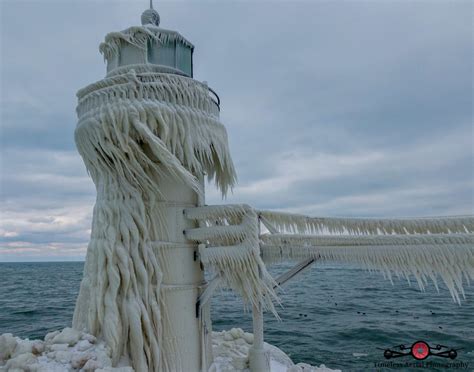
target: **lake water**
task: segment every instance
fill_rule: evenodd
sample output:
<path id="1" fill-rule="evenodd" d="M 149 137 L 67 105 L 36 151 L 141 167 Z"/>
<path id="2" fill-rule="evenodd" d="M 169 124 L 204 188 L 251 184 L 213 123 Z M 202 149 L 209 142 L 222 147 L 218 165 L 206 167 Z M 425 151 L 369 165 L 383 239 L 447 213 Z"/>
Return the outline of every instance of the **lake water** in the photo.
<path id="1" fill-rule="evenodd" d="M 414 283 L 411 287 L 404 281 L 395 281 L 393 286 L 378 273 L 370 273 L 353 266 L 317 263 L 309 270 L 288 283 L 281 294 L 283 305 L 279 310 L 281 321 L 277 321 L 269 314 L 265 314 L 265 340 L 281 348 L 296 362 L 305 362 L 317 365 L 324 363 L 329 367 L 352 371 L 376 370 L 375 363 L 387 362 L 383 356 L 383 349 L 402 344 L 409 345 L 418 340 L 425 340 L 431 345 L 441 344 L 456 349 L 461 348 L 455 361 L 431 356 L 424 362 L 449 363 L 470 363 L 468 371 L 474 370 L 474 291 L 472 287 L 466 287 L 467 299 L 459 306 L 453 302 L 446 288 L 442 285 L 438 294 L 431 284 L 425 292 L 420 292 Z M 43 338 L 47 332 L 70 326 L 83 270 L 83 262 L 57 262 L 53 263 L 0 263 L 0 334 L 8 332 L 20 337 Z M 212 315 L 214 331 L 239 327 L 252 332 L 251 313 L 243 313 L 242 301 L 231 292 L 222 290 L 215 295 L 212 302 Z M 272 266 L 270 271 L 276 275 L 290 268 L 287 263 Z M 393 370 L 444 370 L 447 368 L 398 368 Z M 401 363 L 416 361 L 410 357 L 392 360 Z"/>

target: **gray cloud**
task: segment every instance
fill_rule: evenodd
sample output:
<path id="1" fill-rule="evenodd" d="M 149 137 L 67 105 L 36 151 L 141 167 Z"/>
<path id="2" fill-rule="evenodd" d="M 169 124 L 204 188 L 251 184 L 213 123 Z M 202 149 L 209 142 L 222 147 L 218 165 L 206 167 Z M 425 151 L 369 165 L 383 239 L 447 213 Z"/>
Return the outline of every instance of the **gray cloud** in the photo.
<path id="1" fill-rule="evenodd" d="M 195 1 L 156 3 L 165 28 L 177 29 L 195 44 L 195 79 L 208 81 L 223 99 L 221 117 L 228 129 L 230 143 L 240 182 L 227 202 L 246 202 L 261 208 L 272 208 L 316 215 L 396 216 L 466 214 L 474 210 L 473 182 L 472 71 L 472 2 L 219 2 Z M 64 2 L 39 1 L 3 1 L 1 16 L 1 191 L 0 260 L 77 259 L 85 256 L 95 190 L 74 147 L 76 90 L 105 76 L 105 66 L 97 48 L 106 33 L 136 24 L 146 4 L 142 2 Z M 207 203 L 223 203 L 214 187 L 208 186 Z"/>

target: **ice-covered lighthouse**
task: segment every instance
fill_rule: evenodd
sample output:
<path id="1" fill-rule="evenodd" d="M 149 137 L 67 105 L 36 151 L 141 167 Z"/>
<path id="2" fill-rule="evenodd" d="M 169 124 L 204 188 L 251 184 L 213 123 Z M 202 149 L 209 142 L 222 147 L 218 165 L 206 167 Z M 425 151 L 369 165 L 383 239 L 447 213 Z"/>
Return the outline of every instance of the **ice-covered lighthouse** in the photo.
<path id="1" fill-rule="evenodd" d="M 206 84 L 193 79 L 193 45 L 177 32 L 159 28 L 159 14 L 151 8 L 142 13 L 142 25 L 108 34 L 99 48 L 108 64 L 106 78 L 79 90 L 78 95 L 76 145 L 97 188 L 91 235 L 82 281 L 73 319 L 73 328 L 95 335 L 111 349 L 112 365 L 131 365 L 135 371 L 207 371 L 212 361 L 209 299 L 217 286 L 233 288 L 253 309 L 253 330 L 247 360 L 252 372 L 269 371 L 269 358 L 264 349 L 262 310 L 274 311 L 275 288 L 294 277 L 317 260 L 354 263 L 370 269 L 380 269 L 389 279 L 394 274 L 408 278 L 413 275 L 422 289 L 429 279 L 436 283 L 439 275 L 457 303 L 464 296 L 463 281 L 474 280 L 474 216 L 409 218 L 369 218 L 313 217 L 273 211 L 257 210 L 247 205 L 205 206 L 204 201 L 204 178 L 214 179 L 224 196 L 234 184 L 236 177 L 229 151 L 226 130 L 219 120 L 219 98 Z M 295 267 L 274 280 L 267 271 L 263 262 L 301 260 Z M 205 281 L 203 267 L 213 273 L 209 283 Z"/>
<path id="2" fill-rule="evenodd" d="M 76 145 L 96 186 L 97 193 L 90 244 L 88 248 L 84 272 L 73 320 L 73 328 L 87 331 L 104 339 L 112 351 L 113 363 L 118 363 L 122 357 L 128 358 L 136 371 L 205 371 L 212 360 L 210 344 L 211 326 L 208 307 L 197 309 L 196 302 L 206 285 L 196 243 L 186 238 L 184 231 L 197 226 L 197 222 L 186 218 L 184 209 L 204 204 L 204 176 L 214 180 L 224 195 L 235 184 L 235 172 L 229 152 L 226 130 L 219 120 L 219 98 L 206 84 L 193 79 L 193 44 L 177 32 L 160 28 L 159 13 L 151 7 L 142 14 L 141 25 L 108 34 L 99 48 L 107 63 L 107 73 L 105 78 L 78 91 Z"/>

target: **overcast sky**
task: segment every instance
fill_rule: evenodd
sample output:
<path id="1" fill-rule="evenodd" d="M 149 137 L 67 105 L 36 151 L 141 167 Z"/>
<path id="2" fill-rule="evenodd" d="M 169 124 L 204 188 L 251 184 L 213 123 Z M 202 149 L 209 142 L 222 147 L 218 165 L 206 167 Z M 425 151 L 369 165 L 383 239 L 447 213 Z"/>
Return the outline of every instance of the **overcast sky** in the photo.
<path id="1" fill-rule="evenodd" d="M 472 214 L 474 209 L 472 86 L 472 2 L 341 1 L 309 2 L 168 2 L 155 0 L 155 8 L 161 13 L 161 27 L 177 30 L 195 44 L 195 79 L 207 81 L 221 96 L 221 118 L 228 131 L 231 150 L 239 178 L 239 184 L 227 201 L 222 201 L 213 187 L 207 189 L 207 203 L 246 202 L 256 207 L 292 211 L 320 216 L 422 216 Z M 76 90 L 105 76 L 105 65 L 97 47 L 107 33 L 138 24 L 148 1 L 11 1 L 1 0 L 1 194 L 0 261 L 55 260 L 84 259 L 89 236 L 95 189 L 74 146 Z"/>

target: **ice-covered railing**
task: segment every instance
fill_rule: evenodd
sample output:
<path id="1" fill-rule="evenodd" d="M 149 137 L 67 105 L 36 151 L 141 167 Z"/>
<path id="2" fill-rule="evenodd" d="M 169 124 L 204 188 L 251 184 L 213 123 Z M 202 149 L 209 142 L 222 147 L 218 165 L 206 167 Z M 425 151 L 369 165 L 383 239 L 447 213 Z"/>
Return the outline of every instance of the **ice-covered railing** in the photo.
<path id="1" fill-rule="evenodd" d="M 474 216 L 389 219 L 311 217 L 279 212 L 256 210 L 246 205 L 221 205 L 186 209 L 187 217 L 201 222 L 204 226 L 187 232 L 187 238 L 206 244 L 200 247 L 201 261 L 226 276 L 226 283 L 254 303 L 258 292 L 258 286 L 269 287 L 268 274 L 260 258 L 265 262 L 288 260 L 304 260 L 317 259 L 358 264 L 365 268 L 380 270 L 390 281 L 394 275 L 408 279 L 413 276 L 422 290 L 430 279 L 438 289 L 437 278 L 441 277 L 456 302 L 460 303 L 460 296 L 464 296 L 463 283 L 474 279 Z M 259 223 L 263 224 L 269 233 L 259 234 Z M 255 266 L 263 275 L 265 282 L 255 276 Z"/>
<path id="2" fill-rule="evenodd" d="M 437 289 L 437 276 L 441 277 L 456 302 L 460 303 L 460 295 L 464 296 L 463 283 L 474 279 L 474 218 L 473 216 L 398 219 L 338 218 L 311 217 L 271 211 L 257 211 L 261 221 L 271 233 L 261 235 L 261 253 L 264 261 L 287 260 L 297 260 L 315 258 L 332 261 L 355 263 L 369 269 L 378 269 L 391 281 L 393 274 L 404 277 L 408 280 L 413 275 L 422 291 L 430 278 Z"/>
<path id="3" fill-rule="evenodd" d="M 252 303 L 255 342 L 250 353 L 250 370 L 265 370 L 266 358 L 263 349 L 263 321 L 262 308 L 274 309 L 271 301 L 277 298 L 273 290 L 312 265 L 316 260 L 355 263 L 370 269 L 379 269 L 391 282 L 393 274 L 409 279 L 413 275 L 422 291 L 430 278 L 438 290 L 437 277 L 441 277 L 448 288 L 454 301 L 460 303 L 460 296 L 464 297 L 463 282 L 469 283 L 474 277 L 474 216 L 401 219 L 316 218 L 271 211 L 258 211 L 247 205 L 222 205 L 191 208 L 184 210 L 185 217 L 199 222 L 200 227 L 187 230 L 185 234 L 188 239 L 199 242 L 199 254 L 201 262 L 216 273 L 205 291 L 197 301 L 208 301 L 216 287 L 223 284 L 235 290 L 248 302 Z M 295 267 L 274 280 L 267 271 L 264 262 L 281 261 L 286 260 L 301 260 Z M 261 234 L 261 224 L 269 231 Z"/>
<path id="4" fill-rule="evenodd" d="M 474 233 L 474 216 L 438 217 L 404 218 L 346 218 L 324 217 L 312 217 L 301 215 L 281 212 L 260 210 L 258 213 L 262 220 L 268 220 L 279 232 L 284 232 L 306 234 L 322 234 L 326 233 L 337 234 L 363 235 L 372 234 L 420 234 L 433 233 Z"/>
<path id="5" fill-rule="evenodd" d="M 278 234 L 273 235 L 269 234 L 261 236 L 262 243 L 261 247 L 264 260 L 285 260 L 289 259 L 298 260 L 312 258 L 317 258 L 326 261 L 331 261 L 357 263 L 369 269 L 380 269 L 391 281 L 392 273 L 409 279 L 412 275 L 417 281 L 419 286 L 422 290 L 430 278 L 437 289 L 437 275 L 441 277 L 447 286 L 454 300 L 459 303 L 460 299 L 459 294 L 464 296 L 463 285 L 463 275 L 467 282 L 474 277 L 474 234 L 455 234 L 413 235 L 355 236 L 313 236 Z"/>

